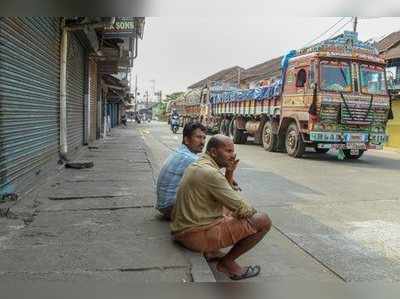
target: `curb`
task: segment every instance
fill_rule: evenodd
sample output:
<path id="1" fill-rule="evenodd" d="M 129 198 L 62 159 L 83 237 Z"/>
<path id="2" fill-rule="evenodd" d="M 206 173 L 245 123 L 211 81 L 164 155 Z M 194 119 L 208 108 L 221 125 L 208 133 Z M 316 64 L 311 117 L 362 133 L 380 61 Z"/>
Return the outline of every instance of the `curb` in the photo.
<path id="1" fill-rule="evenodd" d="M 203 256 L 202 254 L 193 252 L 186 250 L 184 250 L 184 254 L 188 259 L 191 265 L 191 273 L 193 280 L 193 282 L 197 283 L 216 282 L 216 280 L 206 260 Z"/>
<path id="2" fill-rule="evenodd" d="M 400 148 L 397 148 L 384 146 L 384 147 L 383 151 L 395 153 L 400 153 Z"/>

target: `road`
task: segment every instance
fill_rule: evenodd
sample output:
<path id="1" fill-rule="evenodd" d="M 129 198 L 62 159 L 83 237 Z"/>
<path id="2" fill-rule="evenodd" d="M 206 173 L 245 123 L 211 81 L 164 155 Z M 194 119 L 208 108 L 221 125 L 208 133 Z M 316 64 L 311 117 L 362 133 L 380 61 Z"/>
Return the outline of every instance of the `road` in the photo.
<path id="1" fill-rule="evenodd" d="M 303 280 L 328 282 L 332 281 L 347 282 L 361 282 L 378 281 L 391 282 L 400 280 L 400 153 L 385 151 L 369 151 L 358 161 L 339 161 L 334 153 L 322 154 L 310 153 L 301 159 L 295 159 L 281 153 L 270 153 L 265 151 L 259 145 L 237 145 L 236 149 L 240 164 L 236 175 L 244 197 L 259 210 L 269 214 L 273 223 L 273 229 L 255 249 L 239 259 L 240 264 L 261 264 L 263 273 L 255 281 Z M 146 143 L 151 149 L 154 168 L 156 174 L 166 157 L 181 143 L 181 130 L 174 136 L 165 123 L 153 122 L 149 124 L 139 124 L 139 129 Z M 215 265 L 210 265 L 218 282 L 227 279 L 215 270 Z"/>

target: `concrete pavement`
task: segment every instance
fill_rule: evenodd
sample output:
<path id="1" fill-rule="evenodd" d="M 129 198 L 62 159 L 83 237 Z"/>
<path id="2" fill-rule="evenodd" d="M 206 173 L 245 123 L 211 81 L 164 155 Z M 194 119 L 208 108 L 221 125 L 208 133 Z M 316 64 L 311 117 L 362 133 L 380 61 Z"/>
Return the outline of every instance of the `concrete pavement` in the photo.
<path id="1" fill-rule="evenodd" d="M 274 226 L 270 233 L 251 251 L 238 259 L 241 264 L 260 264 L 262 268 L 261 275 L 251 281 L 271 282 L 284 280 L 338 282 L 400 282 L 400 220 L 400 211 L 398 207 L 400 190 L 400 154 L 389 151 L 368 151 L 359 161 L 338 161 L 334 152 L 326 154 L 307 153 L 303 159 L 293 159 L 282 153 L 269 153 L 257 145 L 236 145 L 238 156 L 241 160 L 237 173 L 237 180 L 243 190 L 243 195 L 259 210 L 269 214 Z M 163 160 L 181 141 L 181 134 L 173 135 L 165 124 L 159 123 L 142 125 L 140 129 L 156 160 Z M 226 277 L 215 271 L 216 281 L 226 281 Z"/>
<path id="2" fill-rule="evenodd" d="M 94 161 L 94 168 L 81 170 L 63 169 L 56 175 L 48 179 L 11 209 L 8 218 L 0 218 L 0 282 L 21 281 L 78 281 L 87 282 L 110 281 L 118 282 L 207 281 L 229 281 L 226 277 L 215 270 L 215 264 L 210 264 L 214 276 L 202 257 L 182 249 L 170 240 L 168 224 L 159 220 L 153 206 L 155 201 L 154 184 L 163 161 L 181 142 L 181 134 L 172 134 L 165 123 L 131 124 L 129 129 L 115 129 L 110 137 L 89 150 L 83 151 L 80 158 Z M 265 152 L 260 146 L 240 145 L 236 147 L 241 161 L 237 175 L 243 194 L 258 210 L 267 212 L 272 218 L 274 227 L 264 240 L 254 249 L 239 259 L 240 264 L 261 264 L 261 275 L 249 281 L 268 282 L 326 282 L 330 283 L 382 281 L 387 282 L 398 282 L 400 278 L 399 255 L 399 186 L 400 155 L 392 152 L 369 152 L 359 161 L 338 161 L 333 154 L 322 155 L 309 153 L 302 159 L 292 159 L 283 154 Z"/>
<path id="3" fill-rule="evenodd" d="M 130 123 L 128 129 L 114 129 L 109 137 L 88 149 L 82 151 L 78 159 L 94 161 L 94 167 L 89 169 L 61 169 L 55 176 L 44 181 L 33 191 L 13 205 L 8 216 L 12 218 L 0 218 L 0 279 L 2 283 L 21 281 L 65 281 L 96 282 L 100 281 L 131 282 L 172 282 L 213 281 L 214 277 L 202 257 L 184 250 L 171 241 L 168 223 L 160 220 L 153 206 L 156 198 L 154 184 L 155 180 L 153 167 L 148 157 L 149 150 L 135 128 L 135 124 Z"/>

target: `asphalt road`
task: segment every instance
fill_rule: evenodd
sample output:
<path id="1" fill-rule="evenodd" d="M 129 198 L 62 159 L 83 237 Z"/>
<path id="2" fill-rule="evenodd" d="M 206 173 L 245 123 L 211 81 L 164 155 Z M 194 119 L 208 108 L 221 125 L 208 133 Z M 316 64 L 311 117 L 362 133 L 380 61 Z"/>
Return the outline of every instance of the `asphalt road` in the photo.
<path id="1" fill-rule="evenodd" d="M 260 264 L 263 272 L 254 281 L 277 281 L 281 280 L 359 282 L 381 281 L 388 282 L 400 281 L 400 153 L 385 151 L 369 151 L 358 161 L 339 161 L 334 152 L 325 154 L 308 153 L 301 159 L 295 159 L 281 153 L 270 153 L 265 151 L 259 145 L 237 145 L 236 149 L 240 164 L 237 173 L 237 179 L 243 190 L 243 196 L 260 211 L 268 213 L 273 221 L 273 229 L 256 248 L 239 259 L 240 264 Z M 156 174 L 166 157 L 181 143 L 181 130 L 174 136 L 165 123 L 153 122 L 149 124 L 138 124 L 139 129 L 146 143 L 151 148 Z M 211 265 L 217 280 L 227 279 L 215 270 L 215 265 Z"/>

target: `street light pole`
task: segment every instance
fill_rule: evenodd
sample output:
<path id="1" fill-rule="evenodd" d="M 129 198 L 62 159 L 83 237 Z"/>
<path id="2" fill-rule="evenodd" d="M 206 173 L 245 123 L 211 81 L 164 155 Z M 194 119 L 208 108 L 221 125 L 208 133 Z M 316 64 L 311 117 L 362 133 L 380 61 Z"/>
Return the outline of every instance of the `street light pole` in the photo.
<path id="1" fill-rule="evenodd" d="M 354 17 L 353 22 L 353 31 L 356 32 L 357 32 L 357 28 L 358 18 L 356 17 Z"/>
<path id="2" fill-rule="evenodd" d="M 135 88 L 134 95 L 135 99 L 134 110 L 135 114 L 137 111 L 137 73 L 135 76 Z"/>

